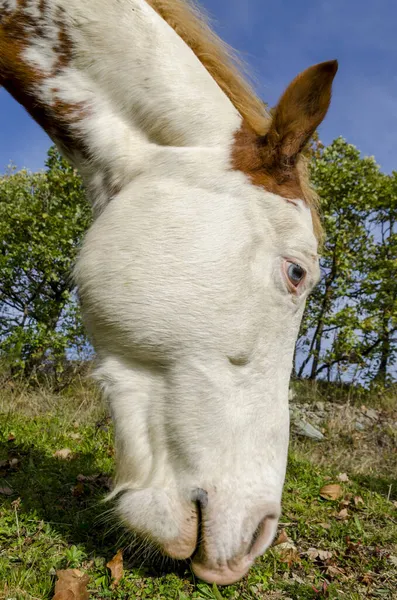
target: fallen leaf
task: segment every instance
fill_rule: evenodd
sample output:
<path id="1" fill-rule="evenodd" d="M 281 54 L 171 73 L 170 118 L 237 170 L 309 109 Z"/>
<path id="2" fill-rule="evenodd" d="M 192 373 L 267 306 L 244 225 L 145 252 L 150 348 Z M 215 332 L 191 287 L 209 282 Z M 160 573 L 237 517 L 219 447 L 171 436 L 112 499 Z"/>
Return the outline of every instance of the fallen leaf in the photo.
<path id="1" fill-rule="evenodd" d="M 331 529 L 331 525 L 328 523 L 320 523 L 320 526 L 323 527 L 323 528 L 328 530 Z"/>
<path id="2" fill-rule="evenodd" d="M 276 546 L 280 544 L 285 543 L 290 541 L 285 530 L 286 529 L 283 529 L 277 538 L 273 545 Z"/>
<path id="3" fill-rule="evenodd" d="M 71 449 L 67 448 L 62 448 L 64 449 L 57 450 L 53 455 L 54 457 L 59 458 L 63 460 L 71 460 L 69 459 L 73 458 L 73 453 Z"/>
<path id="4" fill-rule="evenodd" d="M 318 557 L 321 561 L 325 561 L 328 560 L 333 557 L 333 553 L 332 551 L 320 550 L 318 551 L 319 555 Z"/>
<path id="5" fill-rule="evenodd" d="M 340 503 L 340 507 L 348 507 L 351 503 L 350 498 L 352 497 L 350 496 L 346 496 Z"/>
<path id="6" fill-rule="evenodd" d="M 336 516 L 336 518 L 340 520 L 344 520 L 348 519 L 348 510 L 345 508 L 344 507 Z"/>
<path id="7" fill-rule="evenodd" d="M 15 509 L 13 510 L 17 510 L 19 509 L 22 502 L 21 498 L 19 497 L 11 503 L 11 506 Z"/>
<path id="8" fill-rule="evenodd" d="M 78 433 L 73 432 L 69 434 L 69 437 L 75 440 L 79 440 L 81 439 L 81 435 Z"/>
<path id="9" fill-rule="evenodd" d="M 68 569 L 66 570 L 59 570 L 56 572 L 57 578 L 53 600 L 89 600 L 89 594 L 87 589 L 87 585 L 89 581 L 89 576 L 76 569 Z"/>
<path id="10" fill-rule="evenodd" d="M 336 500 L 342 496 L 342 489 L 340 485 L 338 484 L 327 484 L 321 488 L 319 493 L 321 497 L 327 500 Z"/>
<path id="11" fill-rule="evenodd" d="M 105 565 L 110 569 L 112 578 L 112 588 L 116 587 L 119 583 L 123 576 L 123 556 L 121 548 L 117 553 L 111 560 Z"/>
<path id="12" fill-rule="evenodd" d="M 361 582 L 367 585 L 369 585 L 373 582 L 373 578 L 372 574 L 368 573 L 366 573 L 362 576 L 361 581 Z"/>
<path id="13" fill-rule="evenodd" d="M 364 505 L 364 502 L 361 496 L 354 496 L 354 502 L 355 506 L 359 506 L 357 505 L 362 504 Z"/>
<path id="14" fill-rule="evenodd" d="M 336 577 L 341 576 L 345 577 L 345 571 L 341 568 L 333 565 L 329 565 L 326 570 L 326 574 L 330 577 L 332 578 Z"/>
<path id="15" fill-rule="evenodd" d="M 84 485 L 82 482 L 78 482 L 72 489 L 72 495 L 75 497 L 79 497 L 83 495 L 85 490 L 84 489 Z"/>
<path id="16" fill-rule="evenodd" d="M 9 465 L 11 468 L 15 468 L 18 464 L 20 462 L 19 459 L 15 458 L 13 458 L 9 460 Z"/>
<path id="17" fill-rule="evenodd" d="M 97 481 L 101 474 L 97 474 L 89 475 L 87 476 L 82 474 L 78 474 L 76 479 L 80 482 L 85 482 L 89 483 Z"/>
<path id="18" fill-rule="evenodd" d="M 309 559 L 314 560 L 318 557 L 318 553 L 317 549 L 313 548 L 309 548 L 305 553 L 308 557 Z"/>
<path id="19" fill-rule="evenodd" d="M 397 556 L 390 555 L 389 558 L 389 560 L 393 566 L 397 567 Z"/>
<path id="20" fill-rule="evenodd" d="M 274 547 L 274 551 L 277 552 L 280 562 L 287 563 L 289 567 L 295 563 L 300 562 L 300 558 L 296 547 L 292 540 L 287 536 L 287 540 L 283 542 L 279 543 Z"/>
<path id="21" fill-rule="evenodd" d="M 303 554 L 305 554 L 312 560 L 316 560 L 317 558 L 322 561 L 324 561 L 330 559 L 333 555 L 334 554 L 330 551 L 323 550 L 314 548 L 310 548 Z"/>
<path id="22" fill-rule="evenodd" d="M 297 550 L 292 548 L 290 548 L 282 551 L 279 556 L 279 560 L 284 563 L 285 563 L 290 567 L 294 564 L 300 562 L 300 558 Z"/>
<path id="23" fill-rule="evenodd" d="M 12 489 L 10 487 L 6 486 L 2 486 L 1 488 L 0 486 L 0 495 L 10 496 L 14 493 Z"/>
<path id="24" fill-rule="evenodd" d="M 345 473 L 339 473 L 337 476 L 338 481 L 343 482 L 348 482 L 349 480 L 349 478 L 347 474 Z"/>

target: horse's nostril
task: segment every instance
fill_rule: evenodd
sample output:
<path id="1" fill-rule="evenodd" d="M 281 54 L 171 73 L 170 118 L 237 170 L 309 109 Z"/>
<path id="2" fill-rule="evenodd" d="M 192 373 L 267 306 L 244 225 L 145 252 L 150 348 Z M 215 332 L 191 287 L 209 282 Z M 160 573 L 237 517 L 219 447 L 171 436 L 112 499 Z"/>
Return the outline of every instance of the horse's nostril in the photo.
<path id="1" fill-rule="evenodd" d="M 254 532 L 251 542 L 247 550 L 247 555 L 257 556 L 258 554 L 263 552 L 265 547 L 268 547 L 272 541 L 276 532 L 278 520 L 278 516 L 275 514 L 270 514 L 263 519 L 259 524 Z"/>
<path id="2" fill-rule="evenodd" d="M 192 496 L 192 500 L 193 502 L 197 502 L 202 510 L 206 508 L 208 504 L 208 495 L 207 491 L 201 488 L 197 488 L 193 491 Z"/>
<path id="3" fill-rule="evenodd" d="M 250 554 L 252 550 L 260 536 L 263 530 L 264 526 L 264 522 L 266 518 L 265 519 L 261 521 L 254 532 L 252 538 L 251 542 L 248 548 L 247 554 Z"/>

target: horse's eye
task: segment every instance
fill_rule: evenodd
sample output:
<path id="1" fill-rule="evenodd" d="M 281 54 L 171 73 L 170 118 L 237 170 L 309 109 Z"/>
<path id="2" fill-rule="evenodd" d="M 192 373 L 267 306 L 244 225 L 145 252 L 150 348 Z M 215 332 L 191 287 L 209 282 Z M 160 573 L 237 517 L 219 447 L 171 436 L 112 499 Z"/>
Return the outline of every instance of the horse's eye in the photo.
<path id="1" fill-rule="evenodd" d="M 305 269 L 298 264 L 291 262 L 287 262 L 287 270 L 286 268 L 288 278 L 290 282 L 295 288 L 299 286 L 300 283 L 304 280 L 306 273 Z"/>

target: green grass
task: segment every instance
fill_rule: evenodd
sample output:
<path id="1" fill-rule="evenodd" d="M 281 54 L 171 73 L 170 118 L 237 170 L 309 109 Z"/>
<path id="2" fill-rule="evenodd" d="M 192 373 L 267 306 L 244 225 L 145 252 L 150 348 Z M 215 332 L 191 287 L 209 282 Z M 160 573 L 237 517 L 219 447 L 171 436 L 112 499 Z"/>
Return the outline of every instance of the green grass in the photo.
<path id="1" fill-rule="evenodd" d="M 385 469 L 362 471 L 358 453 L 356 466 L 349 461 L 349 482 L 342 483 L 343 495 L 337 502 L 321 499 L 319 492 L 323 485 L 337 481 L 337 474 L 344 469 L 343 456 L 349 454 L 349 443 L 343 436 L 333 444 L 324 444 L 320 462 L 318 442 L 293 440 L 285 489 L 280 530 L 284 529 L 294 547 L 288 551 L 277 545 L 256 562 L 246 578 L 236 585 L 219 588 L 202 583 L 194 578 L 188 562 L 174 565 L 153 563 L 132 550 L 124 552 L 124 577 L 114 590 L 106 564 L 120 548 L 127 548 L 130 539 L 112 522 L 108 523 L 101 500 L 106 492 L 113 465 L 112 427 L 98 401 L 96 393 L 84 382 L 58 395 L 43 390 L 34 392 L 20 388 L 7 390 L 0 399 L 0 488 L 12 490 L 11 496 L 0 494 L 0 599 L 52 598 L 57 569 L 77 568 L 90 576 L 90 598 L 139 598 L 184 600 L 190 598 L 213 599 L 299 599 L 343 598 L 357 600 L 365 597 L 397 599 L 397 478 L 390 468 L 390 460 L 385 460 Z M 330 558 L 307 556 L 309 548 L 332 552 Z M 67 460 L 54 456 L 55 451 L 68 447 L 73 453 Z M 338 514 L 347 507 L 347 520 L 339 519 Z M 323 456 L 338 447 L 338 462 L 333 455 Z M 396 447 L 385 449 L 397 458 Z"/>

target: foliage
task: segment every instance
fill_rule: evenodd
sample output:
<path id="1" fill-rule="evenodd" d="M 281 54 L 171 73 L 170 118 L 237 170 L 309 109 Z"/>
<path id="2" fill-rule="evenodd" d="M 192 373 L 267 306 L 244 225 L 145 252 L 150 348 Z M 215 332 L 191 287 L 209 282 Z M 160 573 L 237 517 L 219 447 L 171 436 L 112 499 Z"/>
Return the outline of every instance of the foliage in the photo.
<path id="1" fill-rule="evenodd" d="M 396 375 L 397 347 L 397 172 L 387 175 L 383 174 L 373 158 L 362 158 L 358 150 L 340 137 L 326 148 L 316 136 L 310 148 L 312 178 L 320 196 L 324 223 L 327 236 L 321 259 L 322 279 L 309 300 L 297 346 L 296 372 L 299 377 L 344 381 L 383 386 L 388 385 Z M 78 357 L 88 348 L 75 298 L 71 273 L 81 239 L 91 219 L 91 213 L 85 201 L 81 181 L 74 169 L 52 148 L 49 152 L 46 171 L 41 173 L 12 172 L 0 180 L 0 359 L 6 357 L 14 373 L 20 371 L 27 375 L 44 368 L 59 374 L 65 368 L 65 358 Z"/>
<path id="2" fill-rule="evenodd" d="M 75 352 L 84 348 L 86 341 L 82 330 L 80 316 L 74 299 L 71 272 L 81 238 L 90 221 L 90 210 L 85 201 L 81 182 L 75 171 L 52 147 L 48 152 L 47 171 L 33 174 L 26 171 L 12 172 L 0 179 L 0 357 L 7 357 L 14 371 L 23 370 L 27 375 L 42 365 L 52 365 L 58 372 L 62 370 L 67 349 L 73 347 Z"/>
<path id="3" fill-rule="evenodd" d="M 391 379 L 396 358 L 397 288 L 397 172 L 389 176 L 382 173 L 373 158 L 362 158 L 356 148 L 340 138 L 325 148 L 318 148 L 312 164 L 312 178 L 320 196 L 326 235 L 321 261 L 322 279 L 309 299 L 298 343 L 300 361 L 297 370 L 299 376 L 308 376 L 312 379 L 325 377 L 329 380 L 345 378 L 351 381 L 379 381 L 384 384 Z"/>

